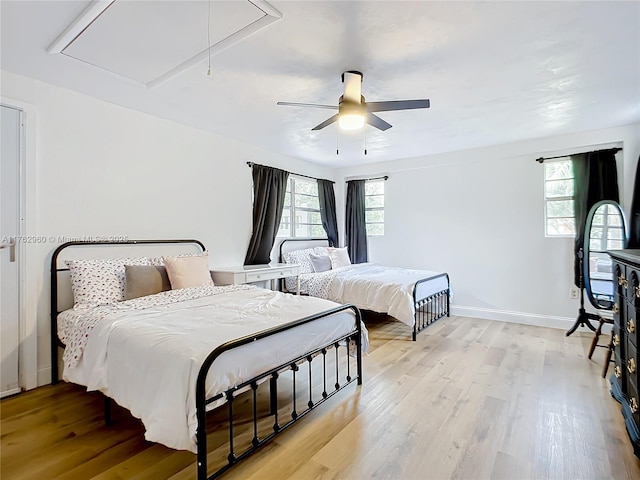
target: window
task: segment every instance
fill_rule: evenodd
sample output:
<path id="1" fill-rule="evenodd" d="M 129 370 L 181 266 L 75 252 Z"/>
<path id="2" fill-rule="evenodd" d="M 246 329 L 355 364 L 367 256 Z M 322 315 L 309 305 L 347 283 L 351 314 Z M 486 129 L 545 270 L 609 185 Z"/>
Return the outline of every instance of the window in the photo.
<path id="1" fill-rule="evenodd" d="M 367 235 L 371 236 L 375 235 L 380 236 L 384 235 L 384 179 L 374 180 L 365 182 L 365 216 Z"/>
<path id="2" fill-rule="evenodd" d="M 293 238 L 326 237 L 326 234 L 322 224 L 320 213 L 317 181 L 311 179 L 307 179 L 290 175 L 288 180 L 284 208 L 277 236 Z"/>
<path id="3" fill-rule="evenodd" d="M 572 163 L 569 157 L 562 157 L 561 159 L 550 161 L 544 161 L 545 188 L 545 228 L 546 236 L 551 237 L 575 237 L 574 189 L 574 181 Z"/>

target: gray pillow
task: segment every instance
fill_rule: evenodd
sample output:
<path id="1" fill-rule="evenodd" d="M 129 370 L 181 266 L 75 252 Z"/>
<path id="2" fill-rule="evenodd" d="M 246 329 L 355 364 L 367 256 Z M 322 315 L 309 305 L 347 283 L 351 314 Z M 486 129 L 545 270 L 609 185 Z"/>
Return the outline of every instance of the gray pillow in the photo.
<path id="1" fill-rule="evenodd" d="M 139 266 L 125 265 L 125 288 L 124 299 L 128 300 L 144 296 L 156 294 L 165 291 L 171 290 L 171 285 L 166 270 L 164 266 Z"/>
<path id="2" fill-rule="evenodd" d="M 318 273 L 328 271 L 332 269 L 330 257 L 327 255 L 321 255 L 309 254 L 309 257 L 314 270 L 314 272 Z"/>

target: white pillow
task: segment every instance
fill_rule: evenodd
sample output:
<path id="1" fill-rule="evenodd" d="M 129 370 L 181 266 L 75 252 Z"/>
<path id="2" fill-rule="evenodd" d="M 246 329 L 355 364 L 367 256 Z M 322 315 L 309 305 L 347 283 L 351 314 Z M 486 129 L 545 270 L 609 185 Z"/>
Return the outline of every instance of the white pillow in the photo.
<path id="1" fill-rule="evenodd" d="M 214 285 L 209 268 L 208 253 L 192 256 L 176 256 L 178 257 L 162 256 L 165 267 L 173 290 L 204 286 L 212 286 Z"/>
<path id="2" fill-rule="evenodd" d="M 125 284 L 125 265 L 150 265 L 150 259 L 146 257 L 133 257 L 135 258 L 113 259 L 78 260 L 68 260 L 64 262 L 69 267 L 75 306 L 78 307 L 82 306 L 91 307 L 116 303 L 124 300 Z"/>
<path id="3" fill-rule="evenodd" d="M 328 252 L 331 262 L 332 269 L 338 268 L 351 265 L 351 262 L 348 254 L 347 247 L 339 248 L 327 247 Z"/>

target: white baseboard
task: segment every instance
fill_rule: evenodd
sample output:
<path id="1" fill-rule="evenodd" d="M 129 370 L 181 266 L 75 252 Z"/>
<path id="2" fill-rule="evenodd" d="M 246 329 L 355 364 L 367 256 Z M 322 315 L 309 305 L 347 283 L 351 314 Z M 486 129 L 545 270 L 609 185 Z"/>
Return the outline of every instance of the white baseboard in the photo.
<path id="1" fill-rule="evenodd" d="M 572 327 L 577 317 L 564 317 L 506 311 L 485 308 L 451 305 L 451 315 L 477 318 L 537 326 L 567 330 Z M 603 327 L 603 333 L 609 334 L 611 329 L 609 324 Z M 587 330 L 580 327 L 580 330 Z M 594 325 L 597 327 L 597 321 Z"/>
<path id="2" fill-rule="evenodd" d="M 41 386 L 51 384 L 51 367 L 47 367 L 39 369 L 38 370 L 38 386 Z"/>

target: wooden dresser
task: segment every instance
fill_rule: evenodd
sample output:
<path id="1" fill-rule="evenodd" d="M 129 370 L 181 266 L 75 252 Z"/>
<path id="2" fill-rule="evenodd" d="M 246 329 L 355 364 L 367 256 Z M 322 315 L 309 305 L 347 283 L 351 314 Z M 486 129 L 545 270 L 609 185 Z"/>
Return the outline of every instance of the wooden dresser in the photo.
<path id="1" fill-rule="evenodd" d="M 613 309 L 614 326 L 612 330 L 615 362 L 614 373 L 610 378 L 612 396 L 621 403 L 627 431 L 633 445 L 635 455 L 640 457 L 640 408 L 638 363 L 638 321 L 640 317 L 640 250 L 617 250 L 608 252 L 613 260 L 613 271 L 616 279 L 616 286 L 615 303 Z"/>

